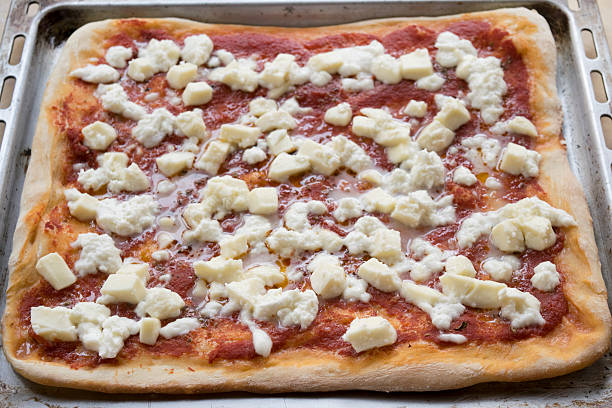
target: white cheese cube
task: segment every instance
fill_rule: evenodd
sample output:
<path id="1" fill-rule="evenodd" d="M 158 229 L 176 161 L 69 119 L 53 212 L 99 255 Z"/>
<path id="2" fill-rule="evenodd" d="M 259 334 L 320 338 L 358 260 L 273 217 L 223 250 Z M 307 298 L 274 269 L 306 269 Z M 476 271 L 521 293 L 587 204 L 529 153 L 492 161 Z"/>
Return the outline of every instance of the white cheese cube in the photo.
<path id="1" fill-rule="evenodd" d="M 221 257 L 229 259 L 237 258 L 244 254 L 248 251 L 248 244 L 246 235 L 231 235 L 222 239 L 219 243 L 220 249 L 220 253 Z"/>
<path id="2" fill-rule="evenodd" d="M 506 252 L 521 252 L 525 250 L 525 244 L 523 232 L 521 230 L 514 220 L 508 219 L 499 223 L 492 228 L 490 236 L 491 242 L 499 249 Z"/>
<path id="3" fill-rule="evenodd" d="M 433 74 L 433 68 L 429 54 L 427 49 L 424 48 L 418 49 L 408 54 L 402 55 L 399 60 L 401 75 L 404 79 L 417 80 Z"/>
<path id="4" fill-rule="evenodd" d="M 279 129 L 271 132 L 266 136 L 266 140 L 268 147 L 269 151 L 275 156 L 280 154 L 284 152 L 290 153 L 297 149 L 295 145 L 289 136 L 286 129 Z"/>
<path id="5" fill-rule="evenodd" d="M 537 289 L 543 291 L 549 292 L 555 289 L 555 287 L 559 285 L 560 281 L 560 276 L 555 266 L 552 262 L 546 261 L 537 265 L 534 269 L 534 274 L 530 280 L 533 286 Z"/>
<path id="6" fill-rule="evenodd" d="M 371 285 L 384 292 L 392 292 L 398 290 L 401 284 L 401 281 L 397 273 L 376 258 L 370 258 L 369 260 L 359 266 L 357 274 Z"/>
<path id="7" fill-rule="evenodd" d="M 351 323 L 348 329 L 342 338 L 346 341 L 350 343 L 357 353 L 374 348 L 381 347 L 395 343 L 397 339 L 397 332 L 390 322 L 379 316 L 364 318 L 355 318 Z"/>
<path id="8" fill-rule="evenodd" d="M 427 213 L 429 211 L 428 206 L 424 205 L 426 202 L 421 199 L 420 195 L 410 194 L 411 195 L 402 196 L 397 199 L 395 205 L 393 212 L 391 214 L 391 218 L 413 228 L 419 227 Z M 435 204 L 425 191 L 423 197 L 428 196 L 431 205 L 435 205 Z"/>
<path id="9" fill-rule="evenodd" d="M 184 46 L 180 53 L 183 60 L 200 66 L 208 61 L 214 46 L 212 40 L 205 34 L 199 34 L 186 37 L 184 40 Z"/>
<path id="10" fill-rule="evenodd" d="M 383 177 L 381 173 L 376 170 L 372 169 L 368 169 L 363 171 L 358 174 L 358 178 L 361 180 L 367 181 L 369 183 L 375 186 L 381 185 L 383 181 Z"/>
<path id="11" fill-rule="evenodd" d="M 423 285 L 419 285 L 405 279 L 402 283 L 400 291 L 401 296 L 407 300 L 407 301 L 416 305 L 423 304 L 434 305 L 445 300 L 445 295 L 434 289 Z"/>
<path id="12" fill-rule="evenodd" d="M 425 116 L 427 112 L 427 108 L 428 106 L 426 102 L 422 101 L 411 100 L 404 109 L 404 113 L 413 117 L 421 118 Z"/>
<path id="13" fill-rule="evenodd" d="M 446 80 L 440 75 L 435 73 L 428 76 L 418 79 L 415 84 L 417 88 L 427 90 L 433 92 L 438 91 L 442 87 Z"/>
<path id="14" fill-rule="evenodd" d="M 265 215 L 276 213 L 278 206 L 278 195 L 276 189 L 273 187 L 262 187 L 260 188 L 255 188 L 249 192 L 248 198 L 249 204 L 249 212 L 254 214 Z"/>
<path id="15" fill-rule="evenodd" d="M 30 321 L 34 332 L 38 335 L 49 341 L 77 341 L 77 331 L 70 319 L 71 314 L 71 310 L 65 307 L 57 307 L 51 308 L 43 306 L 31 307 L 30 314 Z"/>
<path id="16" fill-rule="evenodd" d="M 221 126 L 220 137 L 223 140 L 229 143 L 235 144 L 242 148 L 246 148 L 255 145 L 258 139 L 262 134 L 261 130 L 256 127 L 252 127 L 241 125 L 225 124 Z"/>
<path id="17" fill-rule="evenodd" d="M 249 113 L 257 117 L 261 116 L 268 112 L 275 111 L 278 109 L 277 104 L 275 100 L 261 97 L 254 98 L 249 104 Z"/>
<path id="18" fill-rule="evenodd" d="M 101 289 L 101 294 L 111 296 L 114 298 L 114 303 L 125 302 L 135 304 L 139 303 L 146 295 L 145 287 L 142 279 L 135 274 L 128 274 L 124 273 L 118 274 L 110 274 Z"/>
<path id="19" fill-rule="evenodd" d="M 520 260 L 514 256 L 509 255 L 507 256 L 503 256 L 499 258 L 489 258 L 484 261 L 482 265 L 482 270 L 483 270 L 490 275 L 492 279 L 499 281 L 507 281 L 511 279 L 513 272 L 519 268 L 521 264 Z"/>
<path id="20" fill-rule="evenodd" d="M 106 150 L 111 143 L 117 138 L 117 134 L 114 128 L 109 124 L 99 121 L 97 121 L 81 129 L 84 139 L 84 145 L 94 150 Z"/>
<path id="21" fill-rule="evenodd" d="M 231 146 L 227 143 L 216 140 L 213 140 L 208 144 L 204 153 L 197 161 L 194 166 L 196 169 L 203 170 L 210 174 L 216 174 L 228 155 Z"/>
<path id="22" fill-rule="evenodd" d="M 300 146 L 297 154 L 308 158 L 312 167 L 315 171 L 327 176 L 331 175 L 333 173 L 340 167 L 341 161 L 337 154 L 329 147 L 315 142 L 309 139 L 305 139 Z"/>
<path id="23" fill-rule="evenodd" d="M 134 80 L 138 82 L 142 82 L 147 80 L 153 76 L 156 72 L 155 66 L 150 59 L 142 57 L 132 59 L 129 63 L 127 71 L 127 75 Z"/>
<path id="24" fill-rule="evenodd" d="M 548 218 L 537 216 L 527 217 L 519 219 L 517 223 L 524 236 L 526 247 L 540 251 L 550 247 L 556 242 L 556 235 L 553 230 L 551 222 Z"/>
<path id="25" fill-rule="evenodd" d="M 412 158 L 420 149 L 417 143 L 416 143 L 411 140 L 407 140 L 398 144 L 394 146 L 388 147 L 386 150 L 388 159 L 393 163 L 400 163 L 404 161 Z"/>
<path id="26" fill-rule="evenodd" d="M 334 298 L 342 294 L 346 285 L 346 275 L 344 269 L 336 262 L 325 260 L 317 263 L 311 270 L 311 266 L 308 267 L 312 272 L 310 279 L 312 289 L 324 299 Z"/>
<path id="27" fill-rule="evenodd" d="M 395 199 L 383 189 L 378 187 L 369 191 L 361 197 L 361 199 L 364 209 L 369 212 L 379 212 L 383 213 L 388 214 L 392 212 L 395 206 Z"/>
<path id="28" fill-rule="evenodd" d="M 464 104 L 460 101 L 454 98 L 449 97 L 444 100 L 441 110 L 440 110 L 433 119 L 438 121 L 450 130 L 454 131 L 470 120 L 470 115 Z"/>
<path id="29" fill-rule="evenodd" d="M 208 83 L 204 82 L 189 82 L 186 86 L 183 92 L 182 97 L 183 102 L 186 106 L 201 105 L 208 103 L 212 99 L 213 95 L 213 90 Z"/>
<path id="30" fill-rule="evenodd" d="M 445 273 L 440 278 L 440 283 L 443 289 L 443 294 L 459 300 L 464 304 L 471 307 L 490 309 L 500 307 L 499 292 L 507 287 L 505 284 L 496 282 L 489 280 L 481 280 L 461 275 Z"/>
<path id="31" fill-rule="evenodd" d="M 476 176 L 467 168 L 463 166 L 458 166 L 453 173 L 453 182 L 457 184 L 463 185 L 468 187 L 474 185 L 477 181 Z"/>
<path id="32" fill-rule="evenodd" d="M 310 169 L 310 162 L 309 158 L 301 155 L 290 155 L 286 153 L 281 153 L 274 159 L 270 165 L 268 173 L 268 177 L 273 180 L 280 182 L 287 180 L 291 176 L 303 173 Z"/>
<path id="33" fill-rule="evenodd" d="M 202 118 L 202 110 L 196 108 L 192 111 L 183 112 L 176 117 L 175 123 L 178 129 L 187 137 L 194 137 L 200 140 L 205 139 L 208 135 L 207 129 Z"/>
<path id="34" fill-rule="evenodd" d="M 36 264 L 36 269 L 41 276 L 50 283 L 55 290 L 60 290 L 73 284 L 77 279 L 64 260 L 59 254 L 54 252 L 41 257 Z"/>
<path id="35" fill-rule="evenodd" d="M 537 130 L 534 124 L 526 118 L 522 116 L 517 116 L 508 121 L 507 126 L 508 130 L 515 133 L 522 134 L 532 137 L 537 137 Z"/>
<path id="36" fill-rule="evenodd" d="M 224 283 L 240 280 L 243 276 L 242 267 L 242 260 L 224 259 L 221 257 L 215 257 L 208 261 L 197 261 L 192 264 L 196 275 L 200 278 L 210 282 L 214 281 Z"/>
<path id="37" fill-rule="evenodd" d="M 147 282 L 150 276 L 148 270 L 150 265 L 146 263 L 125 263 L 115 272 L 118 274 L 128 274 L 136 276 L 145 283 Z"/>
<path id="38" fill-rule="evenodd" d="M 354 116 L 352 122 L 352 133 L 358 136 L 373 138 L 378 134 L 378 129 L 377 122 L 373 119 L 363 116 Z"/>
<path id="39" fill-rule="evenodd" d="M 499 167 L 501 170 L 513 175 L 522 175 L 525 177 L 534 177 L 538 175 L 539 171 L 539 163 L 541 159 L 541 155 L 537 152 L 513 143 L 509 143 L 503 153 Z"/>
<path id="40" fill-rule="evenodd" d="M 256 120 L 255 124 L 262 132 L 266 132 L 277 129 L 294 129 L 297 125 L 295 119 L 287 112 L 283 110 L 279 110 L 275 111 L 271 111 L 267 112 L 260 117 Z"/>
<path id="41" fill-rule="evenodd" d="M 235 282 L 228 283 L 226 286 L 228 297 L 233 301 L 238 303 L 242 306 L 246 306 L 248 308 L 252 308 L 255 304 L 258 296 L 265 294 L 264 282 L 256 277 L 252 277 Z"/>
<path id="42" fill-rule="evenodd" d="M 517 329 L 533 325 L 543 325 L 545 321 L 540 313 L 540 302 L 536 297 L 529 293 L 521 291 L 515 288 L 506 288 L 500 292 L 499 296 L 501 304 L 501 309 L 500 314 L 502 317 L 510 320 L 512 329 Z"/>
<path id="43" fill-rule="evenodd" d="M 400 71 L 400 62 L 387 53 L 374 58 L 371 63 L 371 73 L 380 81 L 387 84 L 395 84 L 400 82 L 402 78 Z"/>
<path id="44" fill-rule="evenodd" d="M 394 263 L 402 257 L 401 237 L 399 231 L 383 228 L 378 230 L 374 233 L 373 240 L 376 243 L 370 254 L 376 258 L 385 260 L 387 262 Z"/>
<path id="45" fill-rule="evenodd" d="M 285 276 L 277 265 L 271 264 L 265 264 L 256 266 L 248 270 L 246 274 L 249 277 L 255 277 L 263 281 L 266 286 L 273 286 L 285 282 Z"/>
<path id="46" fill-rule="evenodd" d="M 66 198 L 68 199 L 68 207 L 71 215 L 78 219 L 80 221 L 87 222 L 96 218 L 99 201 L 94 197 L 85 193 L 80 193 L 75 189 L 70 189 L 65 191 Z"/>
<path id="47" fill-rule="evenodd" d="M 458 255 L 456 256 L 452 256 L 447 259 L 445 267 L 446 273 L 455 274 L 471 277 L 475 277 L 476 273 L 475 269 L 471 261 L 466 257 L 462 255 Z"/>
<path id="48" fill-rule="evenodd" d="M 177 152 L 173 152 L 167 153 L 157 158 L 156 159 L 157 167 L 162 173 L 168 177 L 171 177 L 180 173 L 183 171 L 191 168 L 195 157 L 194 153 L 186 152 Z"/>
<path id="49" fill-rule="evenodd" d="M 182 89 L 197 76 L 197 66 L 193 64 L 189 63 L 183 63 L 171 67 L 167 73 L 166 78 L 170 87 L 174 89 Z"/>
<path id="50" fill-rule="evenodd" d="M 455 134 L 452 130 L 449 129 L 440 122 L 434 119 L 430 124 L 421 129 L 417 138 L 417 142 L 420 147 L 434 152 L 440 152 L 449 146 L 453 141 Z"/>
<path id="51" fill-rule="evenodd" d="M 186 305 L 180 295 L 166 288 L 159 287 L 155 287 L 146 290 L 146 297 L 140 302 L 139 302 L 135 310 L 138 316 L 143 317 L 146 315 L 162 320 L 179 316 L 181 309 Z"/>
<path id="52" fill-rule="evenodd" d="M 159 319 L 151 317 L 146 317 L 148 318 L 143 318 L 140 322 L 140 326 L 139 341 L 144 344 L 151 345 L 155 344 L 160 333 L 161 323 Z"/>
<path id="53" fill-rule="evenodd" d="M 328 123 L 337 126 L 346 126 L 351 120 L 352 116 L 352 112 L 350 104 L 343 102 L 327 110 L 324 116 L 324 120 Z"/>

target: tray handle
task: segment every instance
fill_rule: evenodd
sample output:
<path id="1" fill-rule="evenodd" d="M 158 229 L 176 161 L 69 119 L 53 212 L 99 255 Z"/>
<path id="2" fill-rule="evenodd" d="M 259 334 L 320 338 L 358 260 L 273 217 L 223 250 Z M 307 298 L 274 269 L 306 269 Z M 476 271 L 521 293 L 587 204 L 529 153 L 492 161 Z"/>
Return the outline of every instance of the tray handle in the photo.
<path id="1" fill-rule="evenodd" d="M 593 113 L 593 128 L 597 133 L 597 138 L 600 142 L 607 161 L 608 169 L 612 169 L 612 134 L 608 135 L 607 141 L 602 122 L 604 120 L 612 121 L 612 60 L 603 25 L 596 0 L 579 0 L 579 9 L 572 11 L 580 32 L 576 33 L 579 39 L 584 30 L 588 31 L 592 36 L 596 54 L 592 59 L 588 57 L 583 42 L 579 42 L 579 52 L 583 54 L 579 58 L 583 66 L 586 76 L 591 78 L 591 87 L 586 90 L 589 96 L 590 109 Z M 594 80 L 602 81 L 605 94 L 596 93 Z M 594 78 L 593 73 L 599 73 Z"/>
<path id="2" fill-rule="evenodd" d="M 15 99 L 16 92 L 23 63 L 23 53 L 29 41 L 27 31 L 32 21 L 40 8 L 40 2 L 29 0 L 12 0 L 9 10 L 8 16 L 0 44 L 0 143 L 3 135 L 8 133 L 9 129 L 12 125 L 9 119 L 13 117 L 13 111 L 19 103 Z M 18 51 L 18 57 L 12 54 Z"/>

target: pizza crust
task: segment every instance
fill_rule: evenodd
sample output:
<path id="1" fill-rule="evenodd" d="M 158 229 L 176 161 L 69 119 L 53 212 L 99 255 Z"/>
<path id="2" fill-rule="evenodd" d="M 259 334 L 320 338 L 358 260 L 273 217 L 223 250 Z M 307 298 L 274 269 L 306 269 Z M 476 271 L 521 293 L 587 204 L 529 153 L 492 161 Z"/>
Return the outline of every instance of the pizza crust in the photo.
<path id="1" fill-rule="evenodd" d="M 585 367 L 600 357 L 609 347 L 611 321 L 588 209 L 580 186 L 570 170 L 565 151 L 559 139 L 561 124 L 560 104 L 556 95 L 555 76 L 556 57 L 553 39 L 545 20 L 535 12 L 524 9 L 503 9 L 494 11 L 438 18 L 394 19 L 375 20 L 345 25 L 307 29 L 210 25 L 175 19 L 151 19 L 146 23 L 178 35 L 196 30 L 210 32 L 229 30 L 236 32 L 249 31 L 308 38 L 348 31 L 381 34 L 397 29 L 400 24 L 415 23 L 434 28 L 467 18 L 487 20 L 511 33 L 515 46 L 524 59 L 530 74 L 530 102 L 535 121 L 543 137 L 537 148 L 543 156 L 540 181 L 552 205 L 563 209 L 576 218 L 580 227 L 569 229 L 566 236 L 566 245 L 557 262 L 572 273 L 566 276 L 565 289 L 570 311 L 552 332 L 543 337 L 536 337 L 511 343 L 475 344 L 441 346 L 424 342 L 400 345 L 390 350 L 378 350 L 355 357 L 343 357 L 335 353 L 302 349 L 276 353 L 265 359 L 258 358 L 248 361 L 218 362 L 211 365 L 205 362 L 164 357 L 155 359 L 137 358 L 114 365 L 104 365 L 91 369 L 73 369 L 62 363 L 18 358 L 16 354 L 19 342 L 18 311 L 19 296 L 40 279 L 33 265 L 47 244 L 39 222 L 48 211 L 64 199 L 60 181 L 62 153 L 64 141 L 52 122 L 52 106 L 67 92 L 64 77 L 82 61 L 99 55 L 99 45 L 114 28 L 114 20 L 91 23 L 77 30 L 67 42 L 58 63 L 49 79 L 34 139 L 32 157 L 25 182 L 9 266 L 11 274 L 7 295 L 7 306 L 3 322 L 4 350 L 13 367 L 28 379 L 44 384 L 108 392 L 151 392 L 180 393 L 240 390 L 259 392 L 316 391 L 355 389 L 390 391 L 420 391 L 459 388 L 486 381 L 523 381 L 560 375 Z"/>

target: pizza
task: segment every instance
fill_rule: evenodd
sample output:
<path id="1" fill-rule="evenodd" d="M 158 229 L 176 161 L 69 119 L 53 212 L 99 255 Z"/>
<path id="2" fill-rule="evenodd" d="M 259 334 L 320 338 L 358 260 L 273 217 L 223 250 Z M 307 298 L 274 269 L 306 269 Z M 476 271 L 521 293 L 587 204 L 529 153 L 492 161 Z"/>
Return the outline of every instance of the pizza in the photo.
<path id="1" fill-rule="evenodd" d="M 94 22 L 79 29 L 69 38 L 48 82 L 35 135 L 13 245 L 3 327 L 4 351 L 16 371 L 37 383 L 109 392 L 316 391 L 351 389 L 398 391 L 451 389 L 488 381 L 521 381 L 561 375 L 589 365 L 607 350 L 610 338 L 610 316 L 588 209 L 581 187 L 569 168 L 561 130 L 562 118 L 555 83 L 555 45 L 547 22 L 535 12 L 520 8 L 436 18 L 395 18 L 328 27 L 292 28 L 205 24 L 181 19 L 131 19 Z"/>

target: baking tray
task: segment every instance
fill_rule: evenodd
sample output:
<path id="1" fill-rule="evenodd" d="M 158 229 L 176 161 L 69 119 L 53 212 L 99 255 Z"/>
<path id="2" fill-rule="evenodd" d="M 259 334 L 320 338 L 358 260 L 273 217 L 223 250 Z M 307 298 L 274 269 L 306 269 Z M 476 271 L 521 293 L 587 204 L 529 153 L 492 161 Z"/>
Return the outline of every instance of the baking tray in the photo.
<path id="1" fill-rule="evenodd" d="M 110 18 L 143 17 L 180 17 L 212 23 L 300 26 L 338 24 L 373 18 L 405 16 L 436 16 L 506 7 L 523 6 L 536 9 L 548 20 L 556 40 L 558 55 L 557 83 L 564 111 L 564 134 L 571 166 L 584 188 L 593 218 L 603 271 L 608 287 L 612 287 L 612 210 L 612 151 L 606 147 L 600 120 L 601 116 L 611 116 L 610 99 L 606 96 L 604 102 L 597 102 L 589 75 L 596 70 L 601 74 L 608 93 L 612 84 L 612 63 L 595 0 L 578 0 L 578 10 L 572 10 L 564 0 L 500 1 L 365 1 L 301 1 L 297 2 L 265 1 L 147 1 L 13 0 L 0 47 L 0 80 L 15 78 L 15 89 L 9 107 L 0 110 L 0 121 L 6 124 L 0 151 L 0 285 L 4 290 L 8 276 L 7 265 L 23 182 L 30 156 L 30 148 L 45 83 L 65 41 L 75 29 L 89 22 Z M 340 392 L 320 394 L 282 394 L 267 396 L 244 393 L 212 394 L 195 396 L 111 395 L 41 386 L 16 375 L 1 352 L 0 357 L 0 406 L 19 407 L 96 407 L 105 405 L 139 407 L 161 406 L 176 407 L 277 407 L 290 408 L 317 405 L 321 407 L 341 407 L 454 406 L 458 407 L 539 406 L 612 406 L 612 357 L 609 353 L 590 367 L 563 377 L 517 384 L 507 383 L 483 384 L 460 390 L 431 393 Z M 17 36 L 25 36 L 22 60 L 14 66 L 8 63 L 13 41 Z M 597 57 L 587 59 L 581 37 L 582 29 L 593 33 Z M 39 11 L 33 16 L 25 12 L 34 3 L 39 4 Z M 0 312 L 5 308 L 2 298 Z"/>

